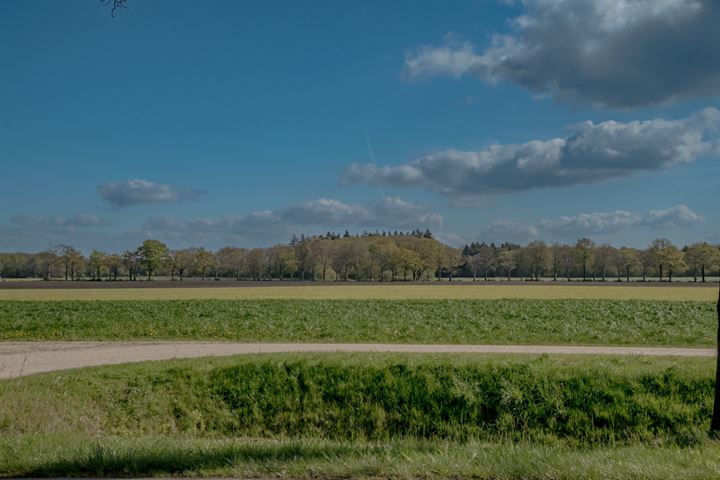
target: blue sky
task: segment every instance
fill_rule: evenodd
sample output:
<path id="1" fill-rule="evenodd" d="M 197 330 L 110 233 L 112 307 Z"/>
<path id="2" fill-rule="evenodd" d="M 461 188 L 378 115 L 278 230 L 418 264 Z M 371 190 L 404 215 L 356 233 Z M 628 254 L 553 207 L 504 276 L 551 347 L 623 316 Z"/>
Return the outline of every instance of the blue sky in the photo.
<path id="1" fill-rule="evenodd" d="M 0 8 L 0 250 L 32 251 L 57 243 L 110 250 L 130 249 L 145 237 L 161 238 L 172 246 L 269 245 L 300 233 L 428 227 L 450 243 L 490 240 L 570 242 L 583 235 L 604 242 L 641 246 L 659 236 L 681 243 L 718 239 L 717 201 L 712 198 L 720 182 L 720 63 L 717 3 L 541 0 L 534 2 L 209 2 L 128 0 L 128 8 L 112 18 L 108 6 L 89 0 L 72 2 L 5 1 Z"/>

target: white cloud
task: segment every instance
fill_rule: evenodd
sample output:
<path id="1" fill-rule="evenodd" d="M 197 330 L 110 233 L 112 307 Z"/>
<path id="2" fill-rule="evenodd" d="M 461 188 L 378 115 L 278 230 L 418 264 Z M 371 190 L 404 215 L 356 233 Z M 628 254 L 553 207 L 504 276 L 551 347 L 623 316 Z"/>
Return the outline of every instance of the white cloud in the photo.
<path id="1" fill-rule="evenodd" d="M 570 239 L 582 236 L 612 234 L 627 228 L 646 227 L 653 229 L 687 227 L 704 222 L 703 217 L 684 205 L 680 205 L 664 210 L 652 210 L 643 216 L 622 209 L 611 212 L 582 213 L 572 216 L 563 216 L 553 219 L 544 219 L 534 225 L 506 220 L 502 220 L 492 223 L 482 232 L 481 237 L 488 241 L 502 241 L 523 242 L 544 237 L 564 239 Z"/>
<path id="2" fill-rule="evenodd" d="M 720 3 L 715 0 L 599 0 L 589 1 L 567 0 L 536 0 L 524 2 L 527 12 L 511 21 L 513 32 L 508 35 L 493 35 L 490 46 L 480 52 L 471 44 L 449 36 L 441 46 L 423 46 L 405 56 L 404 74 L 409 78 L 439 75 L 455 77 L 473 75 L 489 82 L 504 80 L 514 82 L 534 93 L 549 94 L 564 101 L 620 107 L 633 107 L 664 103 L 675 100 L 720 95 L 720 51 L 716 48 L 720 41 Z"/>
<path id="3" fill-rule="evenodd" d="M 345 169 L 342 178 L 344 184 L 369 184 L 403 186 L 422 186 L 449 196 L 464 197 L 597 182 L 610 178 L 626 176 L 636 172 L 657 170 L 692 161 L 700 156 L 720 152 L 720 111 L 714 108 L 707 108 L 683 119 L 621 122 L 609 121 L 598 123 L 587 121 L 574 126 L 576 133 L 564 139 L 536 140 L 521 144 L 495 145 L 480 151 L 447 150 L 430 154 L 403 165 L 391 166 L 377 166 L 373 164 L 352 164 Z"/>
<path id="4" fill-rule="evenodd" d="M 370 211 L 364 207 L 357 205 L 347 204 L 334 199 L 319 198 L 319 199 L 305 202 L 290 206 L 280 211 L 277 215 L 283 220 L 293 224 L 306 225 L 335 226 L 357 225 L 359 221 L 367 221 L 371 216 Z"/>
<path id="5" fill-rule="evenodd" d="M 651 210 L 643 219 L 643 224 L 647 226 L 655 228 L 678 227 L 687 227 L 704 221 L 702 216 L 694 212 L 685 205 L 679 205 L 677 206 L 663 210 Z"/>
<path id="6" fill-rule="evenodd" d="M 205 192 L 196 189 L 156 183 L 138 178 L 119 182 L 107 182 L 98 186 L 97 191 L 101 198 L 108 202 L 112 206 L 117 208 L 141 204 L 158 203 L 173 203 L 185 201 L 194 201 Z"/>
<path id="7" fill-rule="evenodd" d="M 642 217 L 627 211 L 618 210 L 613 212 L 582 213 L 574 216 L 562 216 L 556 219 L 546 220 L 542 220 L 537 227 L 538 232 L 547 232 L 559 236 L 572 236 L 586 234 L 595 234 L 614 233 L 624 228 L 636 226 L 642 223 Z"/>
<path id="8" fill-rule="evenodd" d="M 537 238 L 540 234 L 539 229 L 534 226 L 503 219 L 491 223 L 482 231 L 481 239 L 492 242 L 508 242 L 521 243 L 531 239 Z"/>

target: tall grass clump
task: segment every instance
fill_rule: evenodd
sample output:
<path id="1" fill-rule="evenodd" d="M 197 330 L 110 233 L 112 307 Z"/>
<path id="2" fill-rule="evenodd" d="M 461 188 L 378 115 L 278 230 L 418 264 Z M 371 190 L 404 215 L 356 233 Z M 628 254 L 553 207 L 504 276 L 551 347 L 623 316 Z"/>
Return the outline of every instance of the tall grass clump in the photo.
<path id="1" fill-rule="evenodd" d="M 304 358 L 300 355 L 254 356 L 218 359 L 201 359 L 95 368 L 53 373 L 0 382 L 0 436 L 69 433 L 94 435 L 171 435 L 201 437 L 322 438 L 338 441 L 384 441 L 398 438 L 506 441 L 561 441 L 576 445 L 607 445 L 636 442 L 686 446 L 705 436 L 713 398 L 713 359 L 621 359 L 609 357 L 509 356 L 354 354 L 312 354 Z"/>
<path id="2" fill-rule="evenodd" d="M 708 379 L 685 379 L 677 369 L 669 369 L 656 376 L 629 377 L 592 370 L 577 372 L 548 371 L 528 364 L 469 366 L 446 364 L 408 366 L 400 363 L 383 366 L 352 366 L 317 364 L 297 361 L 278 363 L 268 362 L 235 366 L 217 370 L 211 376 L 211 391 L 231 413 L 223 423 L 214 427 L 229 433 L 256 436 L 316 436 L 334 438 L 388 439 L 397 437 L 465 439 L 492 437 L 520 439 L 554 437 L 589 444 L 604 444 L 627 440 L 664 441 L 684 444 L 695 440 L 707 419 L 711 408 L 712 384 Z"/>

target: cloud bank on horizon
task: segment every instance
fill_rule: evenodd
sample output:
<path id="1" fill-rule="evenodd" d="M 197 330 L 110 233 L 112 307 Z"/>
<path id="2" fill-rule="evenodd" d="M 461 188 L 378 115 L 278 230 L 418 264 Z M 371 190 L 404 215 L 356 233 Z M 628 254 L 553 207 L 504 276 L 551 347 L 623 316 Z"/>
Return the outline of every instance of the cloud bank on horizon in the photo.
<path id="1" fill-rule="evenodd" d="M 512 34 L 494 34 L 490 46 L 483 50 L 450 35 L 442 46 L 423 46 L 406 55 L 403 74 L 408 78 L 471 75 L 488 82 L 509 81 L 538 94 L 550 95 L 561 101 L 569 103 L 587 103 L 600 106 L 631 108 L 720 95 L 720 28 L 720 2 L 713 0 L 674 0 L 656 1 L 610 0 L 581 1 L 571 0 L 537 0 L 524 2 L 527 12 L 511 20 Z"/>
<path id="2" fill-rule="evenodd" d="M 39 216 L 16 215 L 10 218 L 10 224 L 26 227 L 70 228 L 82 228 L 104 226 L 111 225 L 108 220 L 89 213 L 81 213 L 69 217 L 38 215 Z"/>
<path id="3" fill-rule="evenodd" d="M 595 123 L 589 121 L 573 126 L 576 133 L 566 138 L 555 138 L 547 140 L 532 140 L 522 144 L 494 145 L 482 151 L 448 150 L 432 153 L 406 164 L 379 166 L 372 164 L 352 164 L 344 170 L 341 181 L 345 184 L 361 184 L 423 187 L 452 197 L 466 197 L 599 182 L 610 178 L 627 176 L 637 172 L 658 170 L 691 162 L 700 156 L 720 153 L 720 110 L 709 107 L 683 119 L 675 120 L 656 119 L 623 123 L 614 121 Z"/>
<path id="4" fill-rule="evenodd" d="M 414 229 L 419 227 L 430 228 L 441 228 L 444 222 L 443 216 L 422 206 L 407 202 L 397 197 L 387 197 L 368 206 L 344 203 L 335 199 L 322 198 L 291 205 L 280 209 L 256 212 L 245 215 L 210 218 L 183 219 L 175 217 L 159 217 L 146 220 L 143 229 L 150 232 L 174 231 L 215 232 L 245 235 L 249 237 L 261 237 L 265 235 L 287 235 L 298 229 L 327 228 L 344 228 Z M 297 231 L 298 234 L 307 232 Z"/>
<path id="5" fill-rule="evenodd" d="M 654 230 L 665 228 L 689 227 L 703 222 L 704 218 L 683 204 L 677 206 L 661 210 L 652 210 L 642 215 L 623 210 L 608 212 L 583 213 L 572 216 L 564 216 L 554 219 L 544 219 L 536 224 L 530 224 L 503 219 L 492 223 L 483 230 L 481 238 L 487 241 L 505 241 L 524 242 L 545 237 L 564 240 L 569 240 L 582 236 L 614 234 L 626 228 L 647 227 Z"/>

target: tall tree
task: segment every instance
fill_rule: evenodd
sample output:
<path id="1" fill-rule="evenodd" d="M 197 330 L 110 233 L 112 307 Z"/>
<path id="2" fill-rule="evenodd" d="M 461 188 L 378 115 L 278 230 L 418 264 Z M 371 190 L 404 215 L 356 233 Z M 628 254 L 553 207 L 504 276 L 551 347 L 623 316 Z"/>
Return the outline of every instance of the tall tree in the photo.
<path id="1" fill-rule="evenodd" d="M 719 263 L 720 263 L 720 255 L 717 248 L 714 247 L 705 242 L 702 243 L 696 243 L 688 247 L 685 255 L 686 263 L 690 268 L 694 277 L 694 279 L 697 283 L 697 274 L 700 273 L 703 284 L 706 280 L 706 271 Z"/>
<path id="2" fill-rule="evenodd" d="M 630 281 L 630 275 L 632 271 L 638 264 L 638 255 L 636 250 L 626 247 L 622 247 L 614 251 L 613 257 L 613 261 L 617 269 L 618 282 L 623 274 L 628 282 Z"/>
<path id="3" fill-rule="evenodd" d="M 668 269 L 668 281 L 672 283 L 673 274 L 686 268 L 684 257 L 684 253 L 676 247 L 671 245 L 666 252 L 666 261 Z"/>
<path id="4" fill-rule="evenodd" d="M 202 280 L 205 280 L 207 272 L 217 266 L 217 261 L 213 253 L 203 248 L 198 248 L 194 255 L 193 259 L 192 266 L 196 273 L 200 273 Z"/>
<path id="5" fill-rule="evenodd" d="M 81 262 L 82 255 L 80 251 L 69 245 L 60 245 L 56 247 L 57 255 L 59 255 L 64 266 L 64 276 L 65 280 L 69 279 L 74 280 L 76 273 Z"/>
<path id="6" fill-rule="evenodd" d="M 652 269 L 655 264 L 655 259 L 653 251 L 648 248 L 643 250 L 639 252 L 638 257 L 638 261 L 640 268 L 642 277 L 642 281 L 645 282 L 648 275 L 652 274 Z"/>
<path id="7" fill-rule="evenodd" d="M 113 281 L 117 281 L 119 270 L 122 264 L 122 257 L 117 254 L 108 255 L 106 262 L 110 277 Z"/>
<path id="8" fill-rule="evenodd" d="M 555 243 L 549 248 L 550 262 L 551 267 L 552 271 L 553 281 L 558 281 L 558 276 L 560 271 L 563 266 L 563 259 L 565 252 L 566 246 Z"/>
<path id="9" fill-rule="evenodd" d="M 609 244 L 604 244 L 599 246 L 596 250 L 595 261 L 595 267 L 601 276 L 601 281 L 605 281 L 606 277 L 606 273 L 608 266 L 611 262 L 615 253 L 615 249 Z"/>
<path id="10" fill-rule="evenodd" d="M 54 247 L 51 247 L 35 255 L 33 258 L 37 265 L 37 268 L 42 276 L 43 280 L 50 280 L 53 275 L 53 267 L 60 261 L 60 257 L 58 254 L 58 249 Z"/>
<path id="11" fill-rule="evenodd" d="M 456 270 L 462 263 L 462 255 L 461 250 L 445 245 L 444 245 L 441 253 L 440 272 L 445 272 L 448 276 L 449 281 L 453 282 L 453 275 Z"/>
<path id="12" fill-rule="evenodd" d="M 106 253 L 97 250 L 93 250 L 88 258 L 88 265 L 92 273 L 93 280 L 97 281 L 101 281 L 102 270 L 106 267 L 108 256 Z"/>
<path id="13" fill-rule="evenodd" d="M 242 248 L 227 246 L 217 251 L 215 255 L 219 263 L 219 267 L 227 271 L 233 272 L 236 280 L 240 280 L 243 266 L 244 267 L 247 250 Z"/>
<path id="14" fill-rule="evenodd" d="M 663 274 L 665 269 L 667 268 L 671 253 L 671 247 L 674 247 L 668 239 L 663 238 L 659 238 L 652 241 L 648 249 L 654 261 L 659 277 L 659 281 L 663 281 Z"/>
<path id="15" fill-rule="evenodd" d="M 261 280 L 264 257 L 264 253 L 262 249 L 258 248 L 248 250 L 245 260 L 245 262 L 248 272 L 253 280 Z"/>
<path id="16" fill-rule="evenodd" d="M 525 249 L 525 257 L 530 275 L 530 279 L 539 280 L 540 273 L 544 271 L 548 261 L 548 249 L 546 245 L 543 241 L 536 240 L 530 243 Z"/>
<path id="17" fill-rule="evenodd" d="M 501 269 L 505 271 L 507 276 L 507 280 L 510 281 L 512 272 L 516 267 L 516 258 L 515 251 L 511 250 L 501 250 L 498 256 L 498 265 Z"/>
<path id="18" fill-rule="evenodd" d="M 137 252 L 140 263 L 144 266 L 148 280 L 151 280 L 154 273 L 159 269 L 163 262 L 167 259 L 169 251 L 167 246 L 162 241 L 151 239 L 146 239 L 138 249 Z"/>
<path id="19" fill-rule="evenodd" d="M 133 251 L 125 250 L 122 255 L 122 262 L 126 269 L 128 276 L 128 280 L 132 281 L 136 279 L 138 263 L 139 263 L 139 257 L 137 251 Z"/>
<path id="20" fill-rule="evenodd" d="M 587 268 L 589 263 L 591 263 L 595 247 L 595 245 L 593 241 L 587 238 L 580 238 L 577 242 L 574 248 L 576 260 L 581 268 L 583 281 L 587 281 Z"/>

